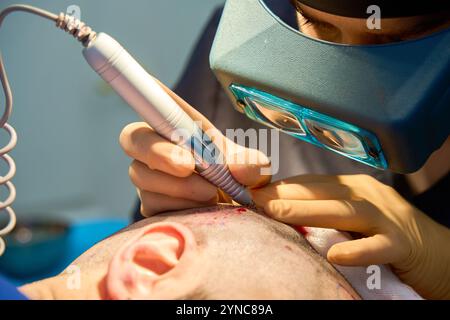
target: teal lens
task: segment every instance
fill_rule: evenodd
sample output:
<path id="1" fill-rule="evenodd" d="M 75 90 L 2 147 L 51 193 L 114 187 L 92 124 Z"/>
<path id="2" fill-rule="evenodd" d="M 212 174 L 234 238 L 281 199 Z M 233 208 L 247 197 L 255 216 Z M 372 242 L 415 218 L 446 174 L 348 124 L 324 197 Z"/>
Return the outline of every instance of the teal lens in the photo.
<path id="1" fill-rule="evenodd" d="M 270 94 L 253 88 L 233 84 L 229 87 L 238 102 L 238 105 L 242 106 L 245 114 L 251 119 L 273 128 L 280 130 L 297 138 L 338 153 L 349 158 L 380 169 L 387 169 L 387 164 L 379 143 L 375 135 L 363 129 L 353 125 L 320 113 Z"/>
<path id="2" fill-rule="evenodd" d="M 314 120 L 309 119 L 305 119 L 304 121 L 308 129 L 317 140 L 320 143 L 334 150 L 349 154 L 350 155 L 361 158 L 366 158 L 366 152 L 362 143 L 359 137 L 348 131 L 342 130 Z"/>
<path id="3" fill-rule="evenodd" d="M 306 133 L 297 117 L 293 114 L 288 111 L 282 109 L 264 102 L 253 99 L 247 97 L 245 99 L 246 105 L 250 106 L 259 116 L 256 120 L 266 125 L 282 130 L 287 131 L 298 134 L 305 135 Z"/>

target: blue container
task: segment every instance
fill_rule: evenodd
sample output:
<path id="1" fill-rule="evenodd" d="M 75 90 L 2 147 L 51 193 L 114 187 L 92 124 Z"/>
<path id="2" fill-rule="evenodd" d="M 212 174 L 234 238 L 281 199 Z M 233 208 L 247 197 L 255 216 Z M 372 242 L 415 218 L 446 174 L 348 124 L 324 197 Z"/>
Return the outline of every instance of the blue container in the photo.
<path id="1" fill-rule="evenodd" d="M 10 277 L 19 278 L 36 276 L 45 272 L 64 258 L 68 247 L 70 229 L 68 224 L 64 222 L 48 221 L 32 221 L 28 222 L 22 222 L 16 226 L 13 232 L 8 235 L 5 239 L 7 248 L 4 254 L 0 259 L 0 270 Z"/>

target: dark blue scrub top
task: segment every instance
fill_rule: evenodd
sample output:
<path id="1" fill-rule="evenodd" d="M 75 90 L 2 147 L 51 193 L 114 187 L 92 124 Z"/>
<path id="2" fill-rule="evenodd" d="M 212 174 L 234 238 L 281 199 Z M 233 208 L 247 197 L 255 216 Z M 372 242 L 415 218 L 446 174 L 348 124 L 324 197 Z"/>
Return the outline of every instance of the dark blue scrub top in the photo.
<path id="1" fill-rule="evenodd" d="M 17 288 L 0 275 L 0 300 L 28 300 L 23 294 L 19 292 Z"/>

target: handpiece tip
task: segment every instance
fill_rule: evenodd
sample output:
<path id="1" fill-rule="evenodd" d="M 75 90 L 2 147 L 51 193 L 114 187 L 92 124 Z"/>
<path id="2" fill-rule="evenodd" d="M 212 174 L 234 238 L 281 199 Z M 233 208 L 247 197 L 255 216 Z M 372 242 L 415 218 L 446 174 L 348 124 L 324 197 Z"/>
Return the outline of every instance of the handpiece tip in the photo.
<path id="1" fill-rule="evenodd" d="M 255 204 L 252 199 L 250 192 L 246 189 L 245 189 L 237 195 L 234 199 L 237 202 L 242 205 L 244 205 L 250 207 L 255 207 Z"/>

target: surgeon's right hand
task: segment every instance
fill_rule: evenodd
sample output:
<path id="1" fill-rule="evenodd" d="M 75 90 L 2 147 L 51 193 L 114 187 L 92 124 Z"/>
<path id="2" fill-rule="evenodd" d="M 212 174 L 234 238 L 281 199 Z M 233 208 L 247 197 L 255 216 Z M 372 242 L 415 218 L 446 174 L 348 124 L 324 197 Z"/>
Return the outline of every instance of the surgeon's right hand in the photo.
<path id="1" fill-rule="evenodd" d="M 141 203 L 141 212 L 144 216 L 149 217 L 162 212 L 209 206 L 219 203 L 227 202 L 231 203 L 231 199 L 221 192 L 213 185 L 195 172 L 195 166 L 194 159 L 190 152 L 170 142 L 158 134 L 146 123 L 139 122 L 130 124 L 124 128 L 120 136 L 120 143 L 127 155 L 134 159 L 129 170 L 130 179 L 136 187 Z M 261 169 L 270 167 L 270 163 L 267 157 L 260 151 L 241 147 L 225 137 L 202 115 L 168 88 L 161 84 L 177 103 L 196 121 L 201 121 L 203 130 L 209 132 L 215 129 L 214 140 L 218 142 L 218 146 L 223 146 L 227 150 L 222 150 L 227 160 L 231 173 L 237 181 L 249 187 L 260 187 L 270 182 L 272 176 L 261 174 Z M 239 159 L 249 159 L 238 163 L 232 160 L 236 152 L 242 155 Z M 251 159 L 253 163 L 248 163 Z"/>

